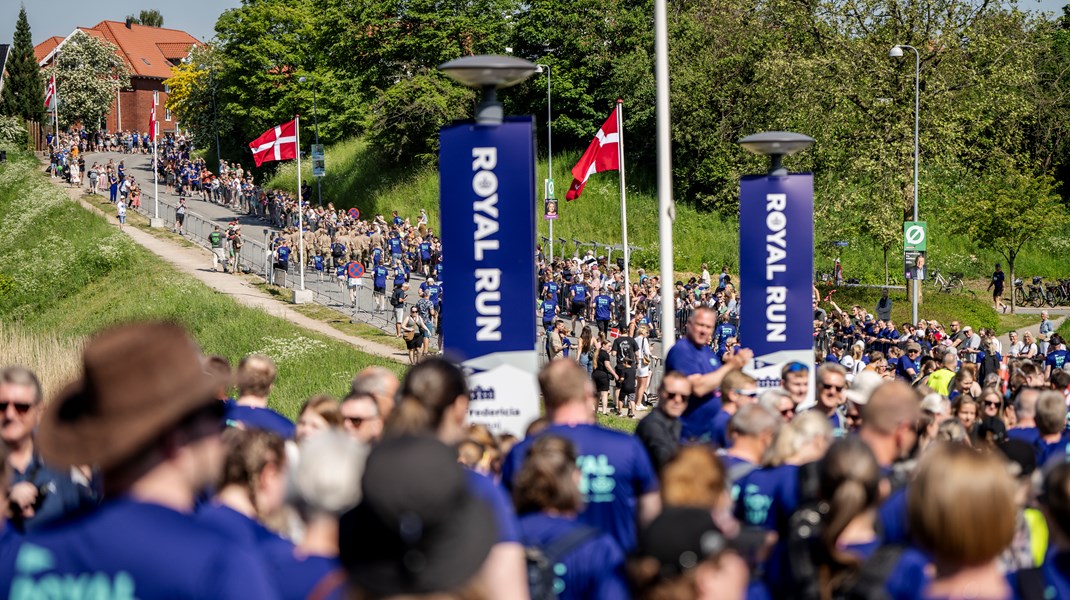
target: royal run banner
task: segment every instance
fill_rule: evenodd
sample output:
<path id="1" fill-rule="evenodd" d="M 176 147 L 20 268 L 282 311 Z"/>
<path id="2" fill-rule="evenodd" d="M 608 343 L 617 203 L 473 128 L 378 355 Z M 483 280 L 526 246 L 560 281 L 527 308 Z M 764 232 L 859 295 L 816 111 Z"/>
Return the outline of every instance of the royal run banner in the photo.
<path id="1" fill-rule="evenodd" d="M 754 351 L 754 358 L 750 367 L 744 370 L 758 381 L 760 388 L 777 387 L 781 382 L 781 369 L 785 364 L 797 361 L 809 366 L 812 380 L 814 356 L 813 347 L 813 179 L 811 173 L 781 176 L 748 176 L 741 179 L 740 200 L 740 335 L 742 345 Z"/>
<path id="2" fill-rule="evenodd" d="M 459 361 L 467 374 L 471 393 L 469 421 L 485 425 L 494 433 L 509 432 L 522 437 L 528 424 L 539 417 L 535 313 L 531 304 L 536 295 L 536 274 L 532 256 L 535 246 L 535 157 L 533 121 L 531 117 L 506 118 L 501 125 L 477 125 L 470 121 L 441 128 L 439 153 L 441 236 L 444 256 L 442 324 L 446 357 Z"/>

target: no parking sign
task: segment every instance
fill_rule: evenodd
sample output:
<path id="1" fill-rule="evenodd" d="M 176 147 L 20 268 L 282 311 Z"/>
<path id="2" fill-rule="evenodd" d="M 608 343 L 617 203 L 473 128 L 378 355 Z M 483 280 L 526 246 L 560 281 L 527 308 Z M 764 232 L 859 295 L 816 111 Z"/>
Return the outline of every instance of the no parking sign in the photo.
<path id="1" fill-rule="evenodd" d="M 349 217 L 357 221 L 360 217 L 360 210 L 354 207 L 349 209 L 348 212 Z"/>
<path id="2" fill-rule="evenodd" d="M 347 267 L 347 271 L 348 277 L 354 279 L 358 279 L 362 277 L 365 272 L 364 266 L 358 262 L 354 261 L 349 263 Z"/>

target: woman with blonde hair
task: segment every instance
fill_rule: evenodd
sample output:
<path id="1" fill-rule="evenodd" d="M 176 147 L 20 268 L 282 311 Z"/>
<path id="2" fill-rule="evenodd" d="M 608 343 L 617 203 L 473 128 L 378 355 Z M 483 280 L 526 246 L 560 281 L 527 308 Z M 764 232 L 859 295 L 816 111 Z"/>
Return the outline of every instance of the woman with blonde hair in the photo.
<path id="1" fill-rule="evenodd" d="M 653 357 L 649 340 L 650 326 L 644 323 L 637 328 L 637 334 L 635 338 L 636 346 L 636 406 L 641 407 L 651 376 Z"/>
<path id="2" fill-rule="evenodd" d="M 936 575 L 919 591 L 924 598 L 969 598 L 979 600 L 1009 600 L 1014 594 L 1005 577 L 1000 571 L 997 559 L 1011 543 L 1015 533 L 1017 509 L 1015 498 L 1016 485 L 999 453 L 979 453 L 962 445 L 945 444 L 934 447 L 922 459 L 916 477 L 907 490 L 908 516 L 914 539 L 931 556 Z"/>
<path id="3" fill-rule="evenodd" d="M 300 443 L 313 434 L 322 431 L 342 427 L 344 420 L 341 413 L 339 403 L 336 399 L 328 395 L 321 394 L 313 396 L 307 400 L 300 410 L 296 426 L 295 441 Z"/>

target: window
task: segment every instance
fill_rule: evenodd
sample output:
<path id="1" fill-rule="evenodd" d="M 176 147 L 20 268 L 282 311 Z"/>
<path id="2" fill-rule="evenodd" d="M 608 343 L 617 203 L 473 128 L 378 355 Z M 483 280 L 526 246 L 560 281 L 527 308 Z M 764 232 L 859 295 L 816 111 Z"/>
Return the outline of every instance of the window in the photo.
<path id="1" fill-rule="evenodd" d="M 165 121 L 169 121 L 168 122 L 172 120 L 172 114 L 170 110 L 171 109 L 165 108 Z"/>
<path id="2" fill-rule="evenodd" d="M 164 85 L 164 89 L 163 91 L 167 94 L 171 93 L 170 92 L 169 85 L 165 84 Z"/>

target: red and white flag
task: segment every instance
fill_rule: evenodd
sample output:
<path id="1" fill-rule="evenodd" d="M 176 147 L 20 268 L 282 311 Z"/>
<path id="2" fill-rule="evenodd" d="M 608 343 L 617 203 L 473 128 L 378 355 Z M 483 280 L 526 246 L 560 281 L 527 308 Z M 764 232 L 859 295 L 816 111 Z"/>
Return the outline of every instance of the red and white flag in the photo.
<path id="1" fill-rule="evenodd" d="M 566 194 L 566 200 L 571 201 L 579 197 L 589 177 L 595 173 L 620 169 L 618 149 L 619 137 L 616 107 L 609 117 L 599 130 L 594 139 L 572 170 L 574 180 Z"/>
<path id="2" fill-rule="evenodd" d="M 254 140 L 249 145 L 254 155 L 255 164 L 259 167 L 263 162 L 288 160 L 297 158 L 298 144 L 296 130 L 296 120 L 282 124 L 270 129 Z"/>
<path id="3" fill-rule="evenodd" d="M 158 92 L 154 91 L 152 107 L 150 113 L 149 128 L 148 130 L 154 141 L 158 136 L 158 124 L 156 114 L 158 99 Z"/>
<path id="4" fill-rule="evenodd" d="M 50 111 L 55 109 L 55 104 L 57 99 L 55 75 L 53 74 L 49 80 L 45 92 L 44 106 Z"/>

